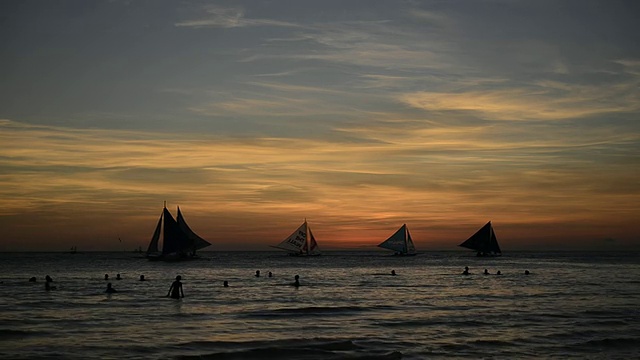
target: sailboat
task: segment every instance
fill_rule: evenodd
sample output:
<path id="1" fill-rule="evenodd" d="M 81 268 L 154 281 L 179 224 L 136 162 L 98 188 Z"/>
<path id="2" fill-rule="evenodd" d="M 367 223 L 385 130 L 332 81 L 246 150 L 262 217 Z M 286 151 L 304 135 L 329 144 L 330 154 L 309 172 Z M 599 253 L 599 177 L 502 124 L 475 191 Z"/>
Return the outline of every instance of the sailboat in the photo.
<path id="1" fill-rule="evenodd" d="M 147 259 L 154 261 L 179 261 L 192 259 L 197 257 L 196 251 L 211 245 L 209 242 L 203 239 L 189 228 L 178 206 L 178 210 L 177 222 L 168 210 L 165 203 L 162 214 L 159 219 L 146 253 Z M 159 249 L 159 244 L 162 237 L 162 250 Z"/>
<path id="2" fill-rule="evenodd" d="M 493 228 L 490 220 L 487 224 L 486 224 L 468 239 L 459 245 L 459 246 L 474 250 L 477 252 L 477 256 L 494 256 L 501 255 L 501 251 Z"/>
<path id="3" fill-rule="evenodd" d="M 417 254 L 416 250 L 409 231 L 406 225 L 407 224 L 403 224 L 396 232 L 383 242 L 378 245 L 379 247 L 395 251 L 394 255 L 405 256 L 413 256 Z"/>
<path id="4" fill-rule="evenodd" d="M 280 249 L 288 252 L 290 256 L 319 256 L 321 253 L 316 240 L 305 218 L 304 223 L 299 227 L 288 237 L 278 244 L 272 247 Z"/>

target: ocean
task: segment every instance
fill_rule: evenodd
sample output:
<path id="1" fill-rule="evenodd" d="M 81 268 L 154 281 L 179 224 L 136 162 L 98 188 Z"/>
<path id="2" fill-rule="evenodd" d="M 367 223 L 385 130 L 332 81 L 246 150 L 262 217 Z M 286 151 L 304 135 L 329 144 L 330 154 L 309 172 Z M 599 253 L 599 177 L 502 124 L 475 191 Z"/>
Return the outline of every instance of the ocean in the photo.
<path id="1" fill-rule="evenodd" d="M 333 252 L 310 258 L 289 257 L 279 252 L 226 252 L 202 253 L 202 259 L 179 263 L 150 262 L 133 253 L 0 253 L 0 359 L 415 359 L 470 358 L 515 359 L 524 358 L 627 359 L 640 357 L 640 252 L 513 252 L 497 258 L 477 258 L 470 252 L 431 252 L 412 257 L 387 256 L 386 252 Z M 175 276 L 181 275 L 185 296 L 181 301 L 165 297 Z M 44 276 L 51 275 L 55 289 L 46 292 Z M 105 294 L 106 282 L 111 282 L 118 293 Z M 300 276 L 301 287 L 291 286 L 295 274 Z M 460 275 L 467 265 L 472 275 Z M 148 281 L 138 281 L 142 273 Z M 491 275 L 482 275 L 485 267 Z M 230 287 L 221 286 L 226 279 Z M 33 275 L 37 282 L 28 282 Z"/>

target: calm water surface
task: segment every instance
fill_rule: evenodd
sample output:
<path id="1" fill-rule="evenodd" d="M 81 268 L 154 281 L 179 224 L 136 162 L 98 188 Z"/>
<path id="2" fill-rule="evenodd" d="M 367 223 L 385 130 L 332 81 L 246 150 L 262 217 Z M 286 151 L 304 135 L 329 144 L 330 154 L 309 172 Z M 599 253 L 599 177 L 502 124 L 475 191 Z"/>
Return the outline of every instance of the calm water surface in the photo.
<path id="1" fill-rule="evenodd" d="M 77 359 L 165 359 L 350 359 L 529 358 L 623 359 L 640 357 L 640 253 L 512 253 L 496 259 L 478 259 L 465 252 L 435 252 L 406 258 L 392 257 L 380 252 L 331 252 L 317 258 L 291 258 L 276 252 L 222 252 L 206 254 L 199 260 L 182 263 L 153 263 L 129 253 L 0 253 L 0 286 L 4 296 L 0 298 L 0 358 L 17 359 L 50 358 Z M 174 276 L 182 275 L 185 297 L 182 301 L 165 298 Z M 44 291 L 44 275 L 52 276 L 56 290 Z M 105 272 L 119 293 L 106 294 Z M 300 274 L 302 287 L 290 287 L 294 274 Z M 472 275 L 460 276 L 465 265 L 470 267 Z M 493 275 L 499 269 L 503 276 L 481 274 L 486 267 Z M 224 279 L 230 282 L 230 288 L 221 287 Z M 27 282 L 32 275 L 37 277 L 37 283 Z M 142 273 L 149 281 L 137 281 Z M 392 268 L 399 275 L 390 277 Z M 118 272 L 124 279 L 114 280 Z M 260 269 L 262 277 L 253 276 Z"/>

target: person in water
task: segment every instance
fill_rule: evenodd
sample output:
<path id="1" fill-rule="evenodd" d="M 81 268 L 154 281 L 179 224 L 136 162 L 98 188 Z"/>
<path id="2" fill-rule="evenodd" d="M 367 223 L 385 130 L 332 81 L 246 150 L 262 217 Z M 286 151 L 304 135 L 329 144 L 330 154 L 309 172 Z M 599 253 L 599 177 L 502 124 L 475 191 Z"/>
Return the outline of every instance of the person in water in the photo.
<path id="1" fill-rule="evenodd" d="M 54 281 L 52 279 L 48 274 L 45 278 L 45 290 L 47 291 L 56 289 L 56 287 L 55 286 L 51 286 L 50 283 Z"/>
<path id="2" fill-rule="evenodd" d="M 139 281 L 145 281 L 145 279 L 144 275 L 140 275 Z"/>
<path id="3" fill-rule="evenodd" d="M 273 275 L 271 271 L 268 272 L 268 276 L 270 279 Z"/>
<path id="4" fill-rule="evenodd" d="M 468 266 L 466 266 L 462 274 L 465 275 L 470 275 Z"/>
<path id="5" fill-rule="evenodd" d="M 168 293 L 167 296 L 175 299 L 184 298 L 183 287 L 181 281 L 181 277 L 179 274 L 171 285 Z"/>
<path id="6" fill-rule="evenodd" d="M 397 275 L 394 269 L 393 271 L 392 269 L 391 274 L 392 276 L 396 276 Z"/>
<path id="7" fill-rule="evenodd" d="M 105 281 L 109 280 L 109 275 L 107 274 L 104 275 L 104 279 Z"/>
<path id="8" fill-rule="evenodd" d="M 116 293 L 117 291 L 116 289 L 112 287 L 112 283 L 110 282 L 108 283 L 107 284 L 106 293 L 110 294 L 111 293 Z"/>
<path id="9" fill-rule="evenodd" d="M 531 273 L 527 270 L 525 270 L 524 274 L 527 275 L 529 275 Z"/>
<path id="10" fill-rule="evenodd" d="M 296 280 L 290 285 L 297 287 L 296 288 L 300 286 L 299 277 L 299 275 L 295 275 L 294 279 Z"/>
<path id="11" fill-rule="evenodd" d="M 34 276 L 35 277 L 31 277 L 29 280 L 29 282 L 36 282 L 36 277 Z"/>
<path id="12" fill-rule="evenodd" d="M 223 287 L 229 287 L 228 281 L 225 280 L 223 283 Z"/>
<path id="13" fill-rule="evenodd" d="M 260 270 L 256 270 L 255 277 L 260 277 Z"/>
<path id="14" fill-rule="evenodd" d="M 484 275 L 489 275 L 490 273 L 489 274 L 488 269 L 484 269 Z"/>
<path id="15" fill-rule="evenodd" d="M 118 273 L 116 277 L 116 280 L 122 280 L 122 279 L 119 273 Z"/>
<path id="16" fill-rule="evenodd" d="M 496 274 L 497 275 L 503 275 L 500 273 L 502 272 L 498 270 Z"/>

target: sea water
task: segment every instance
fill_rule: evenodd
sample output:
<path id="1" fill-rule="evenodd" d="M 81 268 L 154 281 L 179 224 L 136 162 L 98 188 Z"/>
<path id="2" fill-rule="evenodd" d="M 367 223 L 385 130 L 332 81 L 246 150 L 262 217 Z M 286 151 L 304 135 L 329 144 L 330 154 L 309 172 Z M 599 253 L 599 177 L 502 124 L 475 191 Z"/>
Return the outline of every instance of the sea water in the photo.
<path id="1" fill-rule="evenodd" d="M 557 358 L 627 359 L 640 357 L 640 253 L 510 253 L 498 258 L 478 258 L 466 252 L 433 252 L 411 257 L 393 257 L 384 252 L 326 252 L 323 256 L 305 258 L 289 257 L 278 252 L 205 252 L 200 260 L 178 263 L 150 262 L 134 253 L 0 253 L 0 358 L 13 359 L 57 358 L 62 359 L 318 359 Z M 181 274 L 185 297 L 179 301 L 166 297 L 170 283 Z M 45 291 L 44 275 L 51 275 L 55 290 Z M 118 293 L 105 294 L 106 282 L 111 282 Z M 291 286 L 295 274 L 300 276 L 301 287 Z M 467 265 L 472 275 L 460 275 Z M 148 281 L 138 281 L 142 273 Z M 482 275 L 485 267 L 491 275 Z M 114 279 L 119 272 L 123 280 Z M 230 287 L 221 286 L 226 279 Z M 27 280 L 34 275 L 36 283 Z"/>

